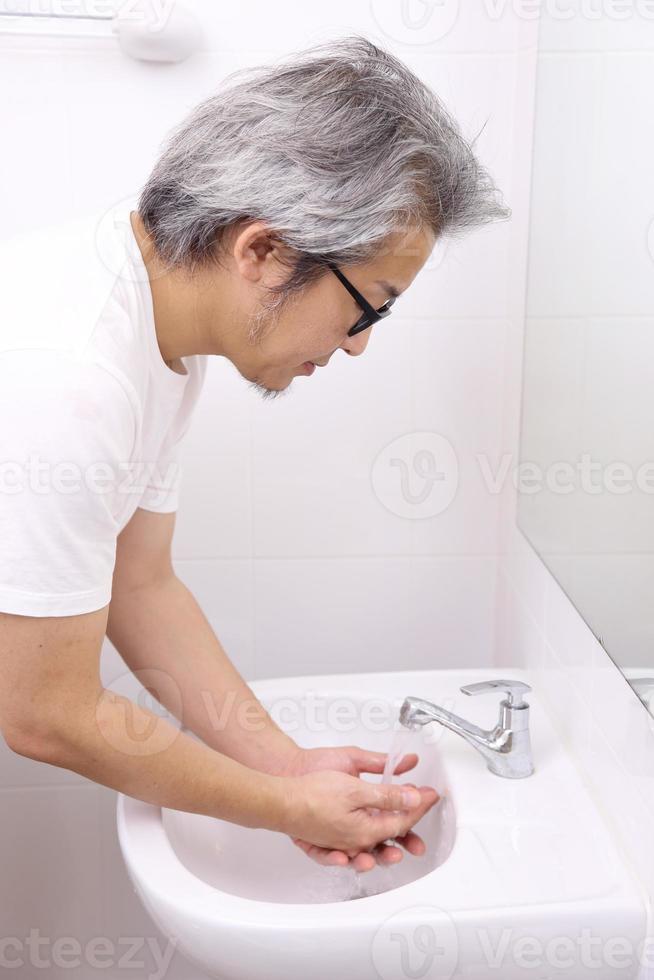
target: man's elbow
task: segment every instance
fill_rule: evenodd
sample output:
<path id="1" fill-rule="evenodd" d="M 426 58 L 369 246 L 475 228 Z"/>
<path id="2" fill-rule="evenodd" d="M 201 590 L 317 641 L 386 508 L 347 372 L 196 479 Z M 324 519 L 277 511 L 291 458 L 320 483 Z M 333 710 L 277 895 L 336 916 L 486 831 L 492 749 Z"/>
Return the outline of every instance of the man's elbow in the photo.
<path id="1" fill-rule="evenodd" d="M 61 727 L 53 722 L 45 723 L 41 720 L 38 724 L 27 719 L 22 719 L 18 722 L 5 728 L 2 733 L 8 748 L 17 755 L 36 761 L 62 766 L 69 753 L 67 747 L 68 737 L 62 732 Z"/>
<path id="2" fill-rule="evenodd" d="M 99 659 L 106 627 L 109 604 L 93 612 L 60 617 L 28 616 L 0 612 L 0 674 L 4 683 L 0 684 L 0 732 L 11 751 L 19 755 L 67 768 L 76 763 L 84 742 L 82 735 L 88 727 L 87 714 L 101 688 L 99 673 Z"/>

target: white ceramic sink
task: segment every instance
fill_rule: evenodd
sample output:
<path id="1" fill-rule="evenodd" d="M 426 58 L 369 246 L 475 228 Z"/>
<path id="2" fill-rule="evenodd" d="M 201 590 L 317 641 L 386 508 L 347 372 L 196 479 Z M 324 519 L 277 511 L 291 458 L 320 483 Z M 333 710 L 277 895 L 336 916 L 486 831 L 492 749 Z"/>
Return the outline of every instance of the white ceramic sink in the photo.
<path id="1" fill-rule="evenodd" d="M 458 691 L 463 684 L 504 676 L 530 682 L 531 736 L 535 773 L 525 779 L 504 779 L 489 772 L 482 757 L 460 737 L 434 722 L 411 734 L 404 751 L 417 751 L 420 763 L 399 780 L 434 785 L 444 798 L 415 826 L 428 847 L 421 859 L 405 853 L 399 865 L 358 874 L 350 869 L 323 868 L 310 861 L 285 835 L 247 828 L 199 815 L 163 809 L 118 794 L 119 839 L 132 882 L 153 919 L 184 955 L 208 975 L 223 980 L 335 980 L 405 980 L 517 980 L 524 977 L 617 980 L 633 980 L 639 972 L 608 951 L 617 936 L 631 944 L 635 954 L 646 932 L 646 908 L 640 889 L 621 862 L 612 839 L 539 700 L 537 686 L 524 669 L 447 670 L 311 676 L 253 681 L 249 684 L 281 726 L 301 745 L 354 744 L 387 752 L 398 726 L 398 710 L 405 696 L 426 698 L 487 729 L 495 726 L 501 694 L 471 699 Z M 590 936 L 590 952 L 585 952 L 584 935 Z"/>

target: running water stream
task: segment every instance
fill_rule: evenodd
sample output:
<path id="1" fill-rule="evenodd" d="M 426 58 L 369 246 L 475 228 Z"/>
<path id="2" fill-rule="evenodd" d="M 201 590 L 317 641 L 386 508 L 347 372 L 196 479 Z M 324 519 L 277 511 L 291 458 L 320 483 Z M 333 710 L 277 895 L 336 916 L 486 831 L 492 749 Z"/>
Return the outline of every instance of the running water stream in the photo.
<path id="1" fill-rule="evenodd" d="M 378 863 L 368 872 L 359 872 L 352 866 L 331 865 L 322 868 L 320 878 L 316 880 L 313 900 L 321 902 L 348 901 L 375 895 L 392 889 L 397 884 L 397 877 L 394 873 L 394 867 L 402 861 L 391 864 Z M 393 780 L 396 768 L 402 757 L 406 754 L 415 733 L 413 726 L 407 727 L 403 726 L 394 731 L 381 780 L 381 784 L 390 784 Z M 380 813 L 379 809 L 371 808 L 371 812 Z M 412 775 L 410 771 L 406 775 L 410 782 Z M 393 840 L 389 839 L 383 843 L 394 844 Z M 404 854 L 401 861 L 410 859 Z M 374 854 L 374 846 L 369 852 Z"/>
<path id="2" fill-rule="evenodd" d="M 353 899 L 366 897 L 389 889 L 392 885 L 389 877 L 395 864 L 377 864 L 376 870 L 383 876 L 381 884 L 374 889 L 367 884 L 366 876 L 373 872 L 358 872 L 354 868 L 346 869 L 350 871 L 353 877 L 353 892 L 348 899 Z M 402 757 L 406 754 L 406 749 L 413 733 L 411 728 L 402 727 L 394 733 L 381 781 L 382 784 L 391 784 L 395 770 Z M 395 843 L 391 838 L 381 843 L 393 844 Z M 380 813 L 378 809 L 372 808 L 372 813 Z M 369 852 L 374 853 L 374 846 Z"/>

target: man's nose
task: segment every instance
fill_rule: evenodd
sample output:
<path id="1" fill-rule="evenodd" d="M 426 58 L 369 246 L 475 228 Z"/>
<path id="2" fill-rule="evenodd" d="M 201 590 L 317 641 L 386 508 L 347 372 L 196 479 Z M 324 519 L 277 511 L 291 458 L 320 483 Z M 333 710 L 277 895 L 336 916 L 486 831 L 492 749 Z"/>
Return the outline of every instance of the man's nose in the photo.
<path id="1" fill-rule="evenodd" d="M 370 326 L 351 337 L 347 336 L 341 347 L 349 354 L 353 356 L 357 356 L 363 353 L 370 339 L 372 326 Z"/>

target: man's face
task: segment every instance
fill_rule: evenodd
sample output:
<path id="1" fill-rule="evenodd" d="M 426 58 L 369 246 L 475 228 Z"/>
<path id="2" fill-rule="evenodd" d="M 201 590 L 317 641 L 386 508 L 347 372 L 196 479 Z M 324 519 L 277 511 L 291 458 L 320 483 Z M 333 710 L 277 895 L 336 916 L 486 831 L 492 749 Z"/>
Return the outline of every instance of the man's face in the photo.
<path id="1" fill-rule="evenodd" d="M 289 390 L 293 378 L 314 373 L 309 364 L 325 367 L 334 352 L 340 349 L 353 356 L 363 353 L 375 328 L 374 324 L 350 338 L 347 333 L 364 312 L 336 275 L 330 270 L 325 276 L 305 289 L 277 313 L 261 315 L 255 312 L 251 322 L 256 325 L 258 337 L 241 355 L 232 358 L 238 370 L 264 398 L 273 398 Z M 428 258 L 435 244 L 435 235 L 422 229 L 395 233 L 374 260 L 364 265 L 340 267 L 341 271 L 374 309 L 380 308 L 392 294 L 385 283 L 402 293 L 407 289 Z"/>

